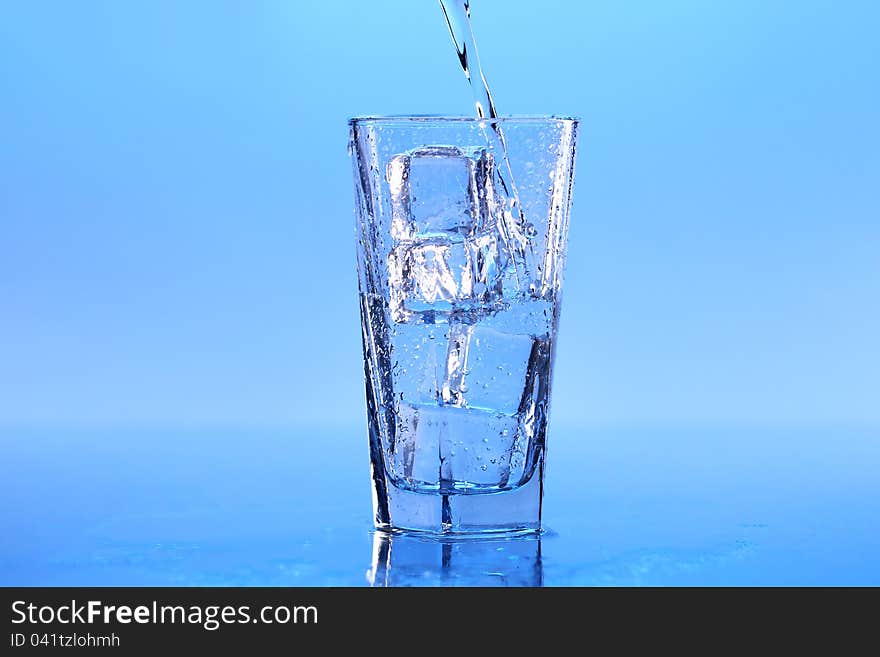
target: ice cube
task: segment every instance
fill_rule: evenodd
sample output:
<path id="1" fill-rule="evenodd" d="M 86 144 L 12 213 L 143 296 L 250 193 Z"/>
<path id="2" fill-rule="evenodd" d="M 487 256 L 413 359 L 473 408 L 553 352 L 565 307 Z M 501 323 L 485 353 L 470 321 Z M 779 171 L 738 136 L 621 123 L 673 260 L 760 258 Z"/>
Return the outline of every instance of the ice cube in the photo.
<path id="1" fill-rule="evenodd" d="M 447 322 L 452 311 L 467 311 L 474 319 L 495 311 L 506 294 L 515 294 L 521 289 L 518 272 L 521 267 L 521 250 L 511 250 L 510 207 L 504 196 L 493 156 L 485 147 L 462 149 L 450 146 L 429 146 L 392 157 L 385 173 L 392 196 L 392 236 L 395 242 L 388 259 L 391 315 L 395 322 L 421 321 L 429 323 Z"/>
<path id="2" fill-rule="evenodd" d="M 400 242 L 389 254 L 388 263 L 391 314 L 395 322 L 411 321 L 415 313 L 426 323 L 446 322 L 450 312 L 457 310 L 466 311 L 475 319 L 482 315 L 494 312 L 507 290 L 513 293 L 512 272 L 509 264 L 512 260 L 496 230 L 485 234 L 458 240 L 431 238 L 421 241 Z"/>
<path id="3" fill-rule="evenodd" d="M 516 457 L 517 417 L 459 407 L 400 404 L 394 444 L 385 450 L 386 465 L 392 478 L 398 486 L 425 493 L 458 482 L 489 486 L 506 486 L 510 479 L 512 462 Z"/>
<path id="4" fill-rule="evenodd" d="M 476 181 L 476 160 L 462 149 L 452 146 L 426 146 L 393 157 L 386 167 L 386 177 L 391 195 L 392 215 L 392 236 L 399 240 L 410 240 L 470 233 L 478 216 L 478 191 Z"/>
<path id="5" fill-rule="evenodd" d="M 390 306 L 393 319 L 398 322 L 407 322 L 412 313 L 448 313 L 462 294 L 466 295 L 469 276 L 466 272 L 469 266 L 466 250 L 464 243 L 440 238 L 432 238 L 427 240 L 401 243 L 392 250 L 388 258 Z"/>

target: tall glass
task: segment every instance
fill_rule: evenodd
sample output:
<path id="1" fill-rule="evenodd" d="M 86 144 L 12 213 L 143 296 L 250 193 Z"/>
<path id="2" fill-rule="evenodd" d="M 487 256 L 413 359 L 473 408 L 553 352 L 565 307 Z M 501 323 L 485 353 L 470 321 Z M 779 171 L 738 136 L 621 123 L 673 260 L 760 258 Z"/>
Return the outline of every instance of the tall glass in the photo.
<path id="1" fill-rule="evenodd" d="M 578 121 L 568 118 L 479 119 L 443 117 L 355 118 L 350 122 L 357 209 L 358 266 L 375 523 L 379 529 L 438 533 L 529 532 L 540 530 L 545 450 L 552 370 L 559 315 Z"/>

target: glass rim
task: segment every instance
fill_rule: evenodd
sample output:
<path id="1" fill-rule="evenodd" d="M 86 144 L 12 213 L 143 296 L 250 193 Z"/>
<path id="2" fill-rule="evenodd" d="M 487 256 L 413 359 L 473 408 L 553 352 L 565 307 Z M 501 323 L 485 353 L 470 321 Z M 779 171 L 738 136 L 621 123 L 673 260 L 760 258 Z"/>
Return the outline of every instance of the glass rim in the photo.
<path id="1" fill-rule="evenodd" d="M 576 124 L 580 123 L 580 118 L 572 116 L 552 115 L 545 115 L 501 116 L 493 118 L 482 118 L 474 116 L 452 115 L 441 115 L 421 114 L 419 115 L 368 115 L 356 116 L 348 119 L 348 124 L 352 126 L 375 123 L 403 124 L 414 123 L 466 123 L 477 124 L 484 123 L 488 124 L 541 123 L 567 123 Z"/>

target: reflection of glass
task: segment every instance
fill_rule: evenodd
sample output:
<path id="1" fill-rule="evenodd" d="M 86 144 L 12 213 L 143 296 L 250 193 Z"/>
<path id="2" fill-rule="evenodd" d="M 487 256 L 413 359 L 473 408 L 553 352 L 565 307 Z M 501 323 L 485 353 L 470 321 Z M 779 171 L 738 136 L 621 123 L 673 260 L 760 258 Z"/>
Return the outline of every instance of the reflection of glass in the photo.
<path id="1" fill-rule="evenodd" d="M 488 119 L 401 117 L 355 119 L 351 123 L 357 201 L 358 263 L 376 527 L 436 533 L 533 532 L 540 529 L 545 442 L 553 358 L 559 314 L 573 174 L 577 121 L 559 118 Z"/>
<path id="2" fill-rule="evenodd" d="M 390 535 L 378 532 L 374 536 L 372 568 L 366 573 L 369 582 L 373 587 L 412 586 L 464 586 L 535 587 L 543 586 L 543 573 L 540 536 L 532 535 L 513 538 L 477 539 L 458 540 L 407 535 Z"/>

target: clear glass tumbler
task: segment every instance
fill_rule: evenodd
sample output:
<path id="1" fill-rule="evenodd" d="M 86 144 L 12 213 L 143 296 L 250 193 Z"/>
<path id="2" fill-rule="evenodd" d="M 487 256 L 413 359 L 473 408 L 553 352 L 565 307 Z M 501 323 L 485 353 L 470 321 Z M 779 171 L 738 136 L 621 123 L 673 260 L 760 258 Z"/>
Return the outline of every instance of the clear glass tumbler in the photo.
<path id="1" fill-rule="evenodd" d="M 546 436 L 553 360 L 559 315 L 578 122 L 570 118 L 367 117 L 350 120 L 357 211 L 358 265 L 375 522 L 379 529 L 438 533 L 531 532 L 540 530 Z"/>

